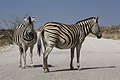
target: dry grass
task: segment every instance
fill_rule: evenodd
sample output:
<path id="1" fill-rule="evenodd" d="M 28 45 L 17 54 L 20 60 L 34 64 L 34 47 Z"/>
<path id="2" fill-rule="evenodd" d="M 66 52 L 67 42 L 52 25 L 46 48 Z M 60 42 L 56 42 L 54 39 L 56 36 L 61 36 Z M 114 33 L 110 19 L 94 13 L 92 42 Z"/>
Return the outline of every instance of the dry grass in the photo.
<path id="1" fill-rule="evenodd" d="M 0 31 L 0 46 L 3 46 L 13 44 L 12 33 L 13 35 L 13 30 L 7 29 L 8 30 L 2 29 Z"/>
<path id="2" fill-rule="evenodd" d="M 103 33 L 103 38 L 109 39 L 120 40 L 120 24 L 119 26 L 115 26 L 107 27 L 101 27 L 102 35 Z"/>

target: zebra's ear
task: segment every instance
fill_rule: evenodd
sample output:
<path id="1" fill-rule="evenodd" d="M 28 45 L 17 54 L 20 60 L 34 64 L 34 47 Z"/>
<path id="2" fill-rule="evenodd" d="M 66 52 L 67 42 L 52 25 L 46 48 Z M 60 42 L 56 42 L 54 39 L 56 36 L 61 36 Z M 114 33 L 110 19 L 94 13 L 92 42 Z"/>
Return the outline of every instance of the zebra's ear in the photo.
<path id="1" fill-rule="evenodd" d="M 24 22 L 25 23 L 29 23 L 29 18 L 24 17 L 23 23 Z"/>
<path id="2" fill-rule="evenodd" d="M 27 22 L 28 21 L 27 18 L 23 18 L 25 19 L 23 20 Z"/>
<path id="3" fill-rule="evenodd" d="M 96 17 L 96 22 L 98 23 L 99 16 Z"/>
<path id="4" fill-rule="evenodd" d="M 24 18 L 24 22 L 27 23 L 31 24 L 34 23 L 35 19 L 36 18 L 32 17 L 29 16 L 28 18 Z"/>
<path id="5" fill-rule="evenodd" d="M 35 19 L 34 15 L 31 19 L 32 23 L 36 22 L 35 21 Z"/>

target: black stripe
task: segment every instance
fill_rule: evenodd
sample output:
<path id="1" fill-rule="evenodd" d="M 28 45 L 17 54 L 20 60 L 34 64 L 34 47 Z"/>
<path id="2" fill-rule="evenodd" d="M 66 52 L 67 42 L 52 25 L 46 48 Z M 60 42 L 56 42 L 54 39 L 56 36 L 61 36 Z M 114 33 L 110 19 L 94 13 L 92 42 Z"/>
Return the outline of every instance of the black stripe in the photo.
<path id="1" fill-rule="evenodd" d="M 47 26 L 53 26 L 59 28 L 60 31 L 57 30 L 55 29 L 49 29 L 49 30 L 55 30 L 58 31 L 60 34 L 61 32 L 66 35 L 68 37 L 69 41 L 67 46 L 70 44 L 71 41 L 70 35 L 67 34 L 65 31 L 65 29 L 70 33 L 70 31 L 67 28 L 65 28 L 66 26 L 63 25 L 62 23 L 61 25 L 59 24 L 61 26 L 58 26 L 58 25 L 47 25 Z M 64 39 L 66 39 L 65 37 Z M 60 31 L 62 31 L 60 32 Z M 65 28 L 65 29 L 64 28 Z M 64 35 L 63 35 L 64 36 Z M 66 41 L 65 41 L 66 42 Z"/>
<path id="2" fill-rule="evenodd" d="M 61 25 L 63 26 L 62 28 L 67 30 L 68 31 L 68 34 L 66 32 L 63 31 L 67 36 L 69 40 L 68 45 L 67 46 L 70 45 L 71 42 L 74 40 L 72 39 L 72 35 L 69 28 L 69 26 L 68 27 L 65 25 L 64 24 Z M 71 38 L 70 38 L 71 35 Z M 68 35 L 69 34 L 69 35 Z"/>
<path id="3" fill-rule="evenodd" d="M 75 44 L 74 43 L 75 40 L 76 42 L 75 37 L 76 33 L 74 33 L 73 27 L 75 26 L 70 26 L 70 28 L 68 24 L 68 27 L 67 27 L 71 37 L 71 45 Z"/>
<path id="4" fill-rule="evenodd" d="M 74 35 L 74 39 L 76 39 L 77 36 L 79 36 L 79 32 L 80 32 L 77 25 L 73 25 L 73 28 L 74 32 L 73 30 Z M 76 40 L 74 40 L 74 41 L 75 41 Z"/>
<path id="5" fill-rule="evenodd" d="M 83 30 L 86 37 L 86 33 L 85 28 L 83 22 L 80 23 L 83 29 Z"/>
<path id="6" fill-rule="evenodd" d="M 34 39 L 29 37 L 31 36 L 28 34 L 26 28 L 27 30 L 27 27 L 23 30 L 22 37 L 25 41 L 30 41 Z"/>
<path id="7" fill-rule="evenodd" d="M 66 44 L 66 39 L 64 38 L 60 35 L 46 30 L 43 31 L 45 31 L 52 34 L 56 35 L 63 39 L 65 42 Z"/>
<path id="8" fill-rule="evenodd" d="M 22 38 L 26 41 L 31 41 L 33 39 L 29 39 L 24 37 Z"/>
<path id="9" fill-rule="evenodd" d="M 59 39 L 57 37 L 49 35 L 51 36 L 48 36 L 58 41 Z"/>
<path id="10" fill-rule="evenodd" d="M 88 31 L 90 32 L 90 26 L 89 22 L 90 24 L 89 20 L 87 23 L 88 27 Z"/>
<path id="11" fill-rule="evenodd" d="M 50 41 L 55 43 L 55 41 L 53 40 L 48 40 Z"/>
<path id="12" fill-rule="evenodd" d="M 24 32 L 21 32 L 23 37 L 24 37 L 26 33 L 26 29 L 27 27 L 22 31 Z"/>
<path id="13" fill-rule="evenodd" d="M 67 37 L 69 40 L 67 41 L 69 41 L 67 45 L 68 46 L 70 44 L 71 40 L 69 33 L 70 33 L 68 29 L 66 28 L 67 26 L 62 25 L 61 27 L 59 26 L 57 27 L 61 30 L 59 31 L 63 31 L 61 32 L 64 33 Z M 68 33 L 64 31 L 68 30 L 66 31 L 68 31 Z M 65 29 L 66 29 L 66 30 L 65 30 Z"/>
<path id="14" fill-rule="evenodd" d="M 18 35 L 16 39 L 16 42 L 20 42 L 19 41 L 20 36 Z"/>
<path id="15" fill-rule="evenodd" d="M 87 22 L 88 21 L 84 21 L 85 27 L 87 32 L 86 33 L 86 37 L 88 35 L 89 31 L 87 27 L 88 27 Z"/>

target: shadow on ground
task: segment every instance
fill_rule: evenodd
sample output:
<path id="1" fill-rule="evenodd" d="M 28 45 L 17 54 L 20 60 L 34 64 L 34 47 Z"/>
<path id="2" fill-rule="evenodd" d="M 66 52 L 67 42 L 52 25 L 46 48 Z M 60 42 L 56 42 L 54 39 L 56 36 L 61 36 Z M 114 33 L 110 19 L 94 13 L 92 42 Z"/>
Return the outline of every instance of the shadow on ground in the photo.
<path id="1" fill-rule="evenodd" d="M 33 68 L 43 67 L 43 65 L 39 64 L 41 65 L 33 65 Z M 48 67 L 55 67 L 53 66 L 49 64 L 48 63 Z"/>
<path id="2" fill-rule="evenodd" d="M 116 68 L 116 66 L 107 66 L 103 67 L 91 67 L 85 68 L 81 68 L 80 71 L 89 70 L 102 69 L 103 69 Z M 68 71 L 79 70 L 76 68 L 72 69 L 73 70 L 69 69 L 63 69 L 52 71 L 49 72 L 59 72 L 64 71 Z"/>

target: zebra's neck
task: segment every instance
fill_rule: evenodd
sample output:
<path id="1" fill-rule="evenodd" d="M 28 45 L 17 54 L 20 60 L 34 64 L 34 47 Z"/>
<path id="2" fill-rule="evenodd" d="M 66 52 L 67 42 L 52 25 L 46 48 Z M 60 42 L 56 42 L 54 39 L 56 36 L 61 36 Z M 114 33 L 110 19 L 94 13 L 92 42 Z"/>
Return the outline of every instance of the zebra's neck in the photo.
<path id="1" fill-rule="evenodd" d="M 91 30 L 91 26 L 92 26 L 89 20 L 85 20 L 87 21 L 81 21 L 77 23 L 76 24 L 81 27 L 82 27 L 82 29 L 85 35 L 85 37 L 89 34 Z"/>

